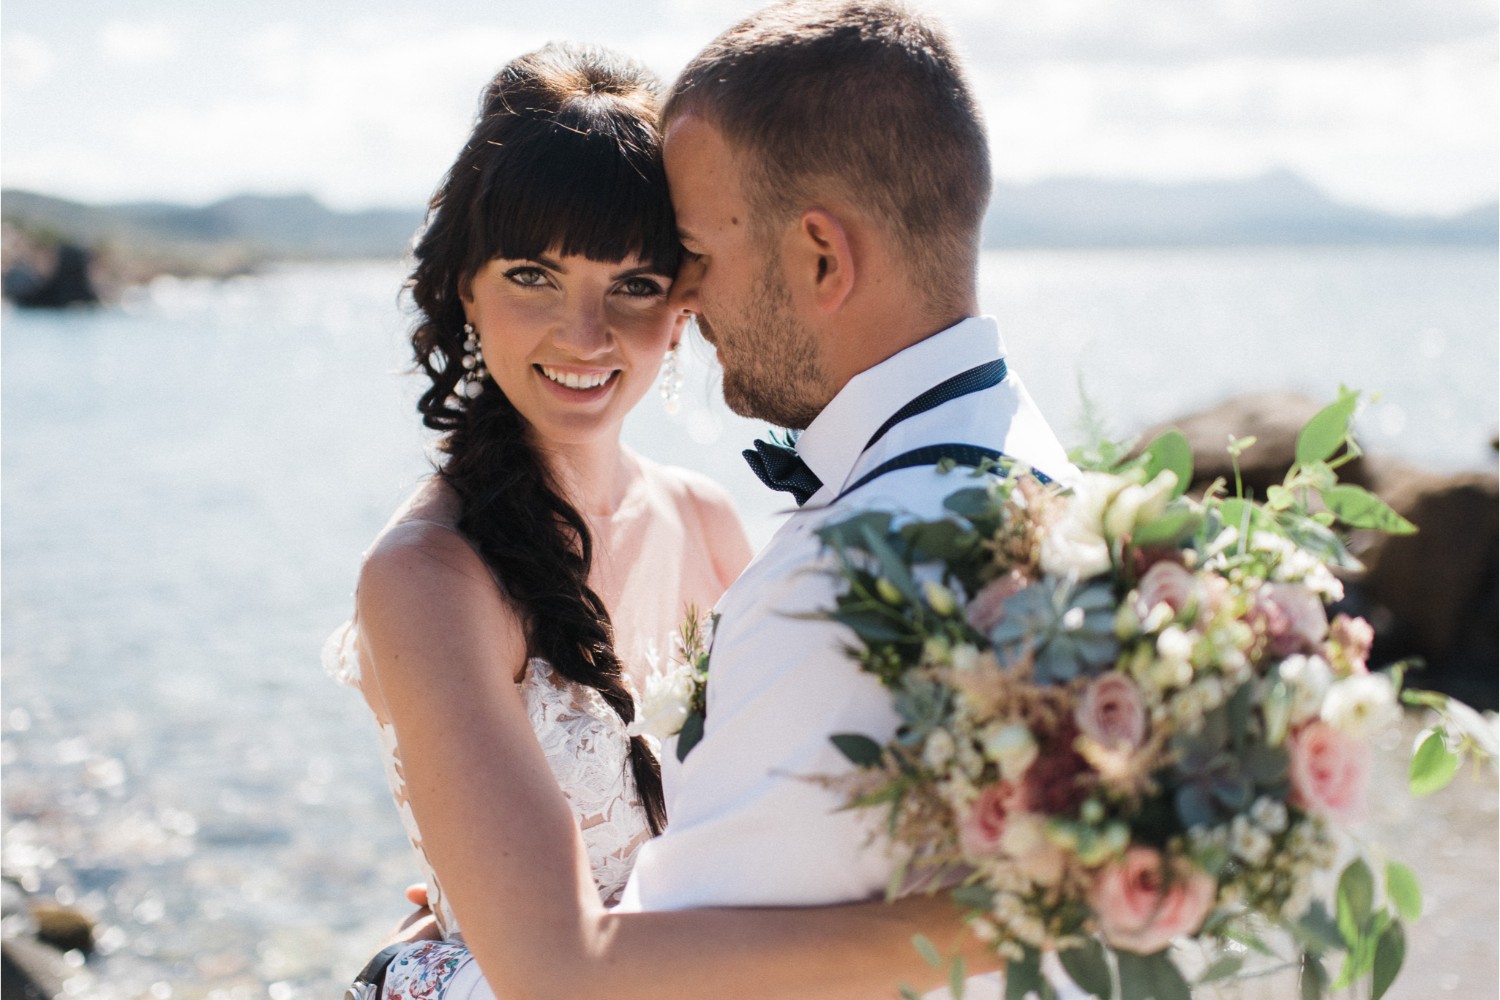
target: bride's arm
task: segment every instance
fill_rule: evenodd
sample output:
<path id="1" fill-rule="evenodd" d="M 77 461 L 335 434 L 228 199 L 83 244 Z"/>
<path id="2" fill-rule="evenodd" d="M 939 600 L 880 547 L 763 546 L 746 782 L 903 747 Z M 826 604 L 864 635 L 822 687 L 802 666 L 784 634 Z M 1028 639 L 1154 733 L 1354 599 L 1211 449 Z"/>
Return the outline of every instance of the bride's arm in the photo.
<path id="1" fill-rule="evenodd" d="M 926 933 L 941 947 L 964 944 L 971 960 L 980 958 L 950 905 L 936 898 L 798 909 L 726 909 L 611 915 L 599 902 L 581 835 L 535 738 L 514 680 L 526 657 L 523 628 L 476 555 L 456 534 L 416 523 L 396 530 L 372 553 L 361 576 L 358 605 L 376 693 L 396 728 L 411 804 L 422 830 L 424 850 L 440 877 L 470 947 L 496 994 L 505 999 L 602 996 L 662 1000 L 720 995 L 856 998 L 896 995 L 898 983 L 931 989 L 944 978 L 922 962 L 910 942 L 914 933 Z"/>

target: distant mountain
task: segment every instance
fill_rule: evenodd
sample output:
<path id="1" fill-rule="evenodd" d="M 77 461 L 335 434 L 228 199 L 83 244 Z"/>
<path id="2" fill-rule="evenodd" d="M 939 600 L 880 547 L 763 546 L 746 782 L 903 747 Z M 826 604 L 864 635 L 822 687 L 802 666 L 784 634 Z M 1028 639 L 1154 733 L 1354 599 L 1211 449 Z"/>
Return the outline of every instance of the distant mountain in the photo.
<path id="1" fill-rule="evenodd" d="M 162 202 L 88 205 L 21 190 L 0 191 L 0 219 L 8 230 L 48 242 L 62 241 L 81 245 L 115 261 L 126 272 L 162 270 L 183 273 L 217 273 L 250 268 L 267 261 L 402 256 L 424 215 L 420 210 L 332 211 L 308 195 L 272 196 L 241 195 L 198 208 Z"/>
<path id="2" fill-rule="evenodd" d="M 1405 243 L 1495 244 L 1500 238 L 1500 206 L 1491 204 L 1448 218 L 1399 216 L 1336 202 L 1295 174 L 1281 170 L 1250 180 L 1153 184 L 1139 181 L 1055 178 L 1025 185 L 997 184 L 982 235 L 987 247 Z M 145 279 L 157 273 L 226 274 L 251 269 L 270 261 L 402 256 L 423 217 L 420 208 L 335 212 L 308 195 L 268 196 L 244 195 L 197 207 L 161 202 L 89 205 L 22 190 L 0 191 L 0 221 L 4 222 L 6 267 L 24 258 L 34 270 L 45 272 L 42 249 L 66 242 L 88 249 L 116 285 Z"/>
<path id="3" fill-rule="evenodd" d="M 1496 243 L 1500 236 L 1500 204 L 1489 204 L 1452 217 L 1415 217 L 1395 215 L 1336 202 L 1295 173 L 1278 171 L 1244 181 L 1197 181 L 1162 185 L 1138 181 L 1056 178 L 1025 185 L 997 184 L 984 226 L 984 244 L 988 247 L 1063 246 L 1103 246 L 1400 243 Z"/>

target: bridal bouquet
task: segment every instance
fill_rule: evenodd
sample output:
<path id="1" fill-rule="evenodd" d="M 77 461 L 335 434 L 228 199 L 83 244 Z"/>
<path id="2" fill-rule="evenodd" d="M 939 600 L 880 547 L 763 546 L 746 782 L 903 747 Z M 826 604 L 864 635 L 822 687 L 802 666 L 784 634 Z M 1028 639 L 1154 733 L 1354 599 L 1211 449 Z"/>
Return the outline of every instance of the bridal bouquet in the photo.
<path id="1" fill-rule="evenodd" d="M 1184 935 L 1210 947 L 1198 983 L 1235 976 L 1248 949 L 1271 954 L 1268 930 L 1279 927 L 1294 942 L 1304 997 L 1320 997 L 1370 975 L 1374 998 L 1385 992 L 1403 961 L 1403 922 L 1416 919 L 1421 898 L 1410 869 L 1392 862 L 1379 874 L 1357 857 L 1334 880 L 1343 830 L 1364 807 L 1374 736 L 1399 716 L 1401 677 L 1367 670 L 1373 629 L 1363 619 L 1326 612 L 1343 590 L 1332 569 L 1355 565 L 1334 528 L 1363 527 L 1405 533 L 1416 529 L 1366 490 L 1337 482 L 1336 468 L 1358 453 L 1349 430 L 1358 395 L 1345 392 L 1300 432 L 1294 469 L 1259 503 L 1219 482 L 1199 501 L 1186 496 L 1192 454 L 1183 435 L 1169 431 L 1131 461 L 1112 448 L 1068 489 L 1043 484 L 1019 467 L 952 493 L 942 520 L 903 520 L 881 512 L 865 512 L 821 529 L 845 585 L 830 615 L 859 637 L 848 652 L 889 689 L 902 724 L 884 745 L 857 733 L 832 737 L 858 770 L 840 784 L 853 806 L 883 810 L 887 831 L 906 859 L 889 888 L 893 895 L 925 886 L 946 888 L 972 912 L 972 928 L 1008 958 L 1008 997 L 1053 994 L 1039 967 L 1041 953 L 1055 950 L 1076 985 L 1099 998 L 1188 998 L 1189 978 L 1168 947 Z M 1437 728 L 1423 742 L 1412 771 L 1414 791 L 1431 790 L 1452 775 L 1464 737 Z M 1444 709 L 1442 696 L 1406 691 L 1406 699 Z M 1330 975 L 1324 959 L 1340 953 L 1343 964 Z M 1252 440 L 1231 442 L 1234 460 Z"/>

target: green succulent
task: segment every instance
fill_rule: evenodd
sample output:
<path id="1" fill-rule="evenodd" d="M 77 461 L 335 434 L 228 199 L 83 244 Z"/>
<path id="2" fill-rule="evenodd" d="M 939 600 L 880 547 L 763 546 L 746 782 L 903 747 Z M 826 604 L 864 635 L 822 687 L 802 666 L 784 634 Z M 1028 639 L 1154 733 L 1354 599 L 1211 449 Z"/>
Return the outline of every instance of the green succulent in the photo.
<path id="1" fill-rule="evenodd" d="M 1063 683 L 1080 676 L 1094 676 L 1113 664 L 1120 647 L 1114 631 L 1115 599 L 1109 582 L 1099 581 L 1080 588 L 1066 581 L 1046 578 L 1017 592 L 1004 603 L 1004 619 L 991 630 L 989 638 L 1003 659 L 1022 656 L 1028 647 L 1034 652 L 1034 677 L 1040 683 Z"/>

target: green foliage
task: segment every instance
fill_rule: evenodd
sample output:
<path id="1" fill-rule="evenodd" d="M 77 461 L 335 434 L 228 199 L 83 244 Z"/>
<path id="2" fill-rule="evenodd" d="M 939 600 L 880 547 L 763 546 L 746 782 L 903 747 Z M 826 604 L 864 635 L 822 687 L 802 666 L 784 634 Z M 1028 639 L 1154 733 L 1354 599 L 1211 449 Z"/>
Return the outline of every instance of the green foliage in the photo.
<path id="1" fill-rule="evenodd" d="M 1399 922 L 1393 922 L 1380 936 L 1376 945 L 1373 959 L 1371 1000 L 1380 1000 L 1392 985 L 1404 962 L 1405 952 L 1405 941 L 1404 932 Z"/>
<path id="2" fill-rule="evenodd" d="M 1341 386 L 1337 401 L 1324 407 L 1302 428 L 1297 437 L 1295 452 L 1297 466 L 1305 466 L 1328 461 L 1348 439 L 1348 430 L 1358 402 L 1359 394 Z"/>
<path id="3" fill-rule="evenodd" d="M 1369 528 L 1396 535 L 1408 535 L 1416 532 L 1416 526 L 1367 490 L 1353 484 L 1337 484 L 1321 491 L 1322 502 L 1342 523 L 1354 528 Z"/>
<path id="4" fill-rule="evenodd" d="M 1193 468 L 1192 449 L 1185 435 L 1179 430 L 1172 428 L 1153 439 L 1143 450 L 1142 455 L 1147 482 L 1153 479 L 1162 471 L 1171 471 L 1176 475 L 1177 485 L 1172 494 L 1173 498 L 1181 496 L 1192 482 Z"/>
<path id="5" fill-rule="evenodd" d="M 1026 1000 L 1031 996 L 1047 997 L 1054 993 L 1042 974 L 1040 966 L 1040 953 L 1032 948 L 1026 947 L 1022 958 L 1011 960 L 1007 965 L 1005 979 L 1005 1000 Z"/>
<path id="6" fill-rule="evenodd" d="M 1386 871 L 1386 884 L 1388 897 L 1397 910 L 1402 920 L 1413 923 L 1420 917 L 1422 909 L 1422 897 L 1419 885 L 1413 872 L 1406 866 L 1397 862 L 1389 862 Z"/>
<path id="7" fill-rule="evenodd" d="M 1081 945 L 1059 953 L 1059 958 L 1066 972 L 1076 985 L 1088 993 L 1103 1000 L 1110 1000 L 1113 996 L 1113 982 L 1106 950 L 1100 942 L 1093 938 L 1089 938 Z"/>
<path id="8" fill-rule="evenodd" d="M 1445 787 L 1455 775 L 1460 765 L 1459 756 L 1450 750 L 1442 733 L 1433 729 L 1421 742 L 1411 761 L 1409 775 L 1409 786 L 1412 793 L 1418 797 L 1429 795 Z"/>
<path id="9" fill-rule="evenodd" d="M 1320 956 L 1312 953 L 1304 953 L 1301 957 L 1301 964 L 1299 980 L 1301 1000 L 1323 1000 L 1330 988 L 1330 980 Z"/>
<path id="10" fill-rule="evenodd" d="M 704 734 L 705 718 L 700 712 L 693 712 L 688 715 L 678 735 L 676 754 L 679 761 L 684 761 L 689 753 L 701 740 Z"/>
<path id="11" fill-rule="evenodd" d="M 862 768 L 874 766 L 880 762 L 882 751 L 881 745 L 869 737 L 859 734 L 835 734 L 829 739 L 845 758 L 855 765 Z"/>
<path id="12" fill-rule="evenodd" d="M 942 969 L 944 964 L 942 959 L 934 944 L 925 936 L 917 933 L 912 939 L 912 943 L 919 954 L 928 965 L 935 969 Z"/>
<path id="13" fill-rule="evenodd" d="M 1144 956 L 1128 952 L 1116 952 L 1121 986 L 1121 1000 L 1191 1000 L 1191 992 L 1188 984 L 1166 951 Z"/>

